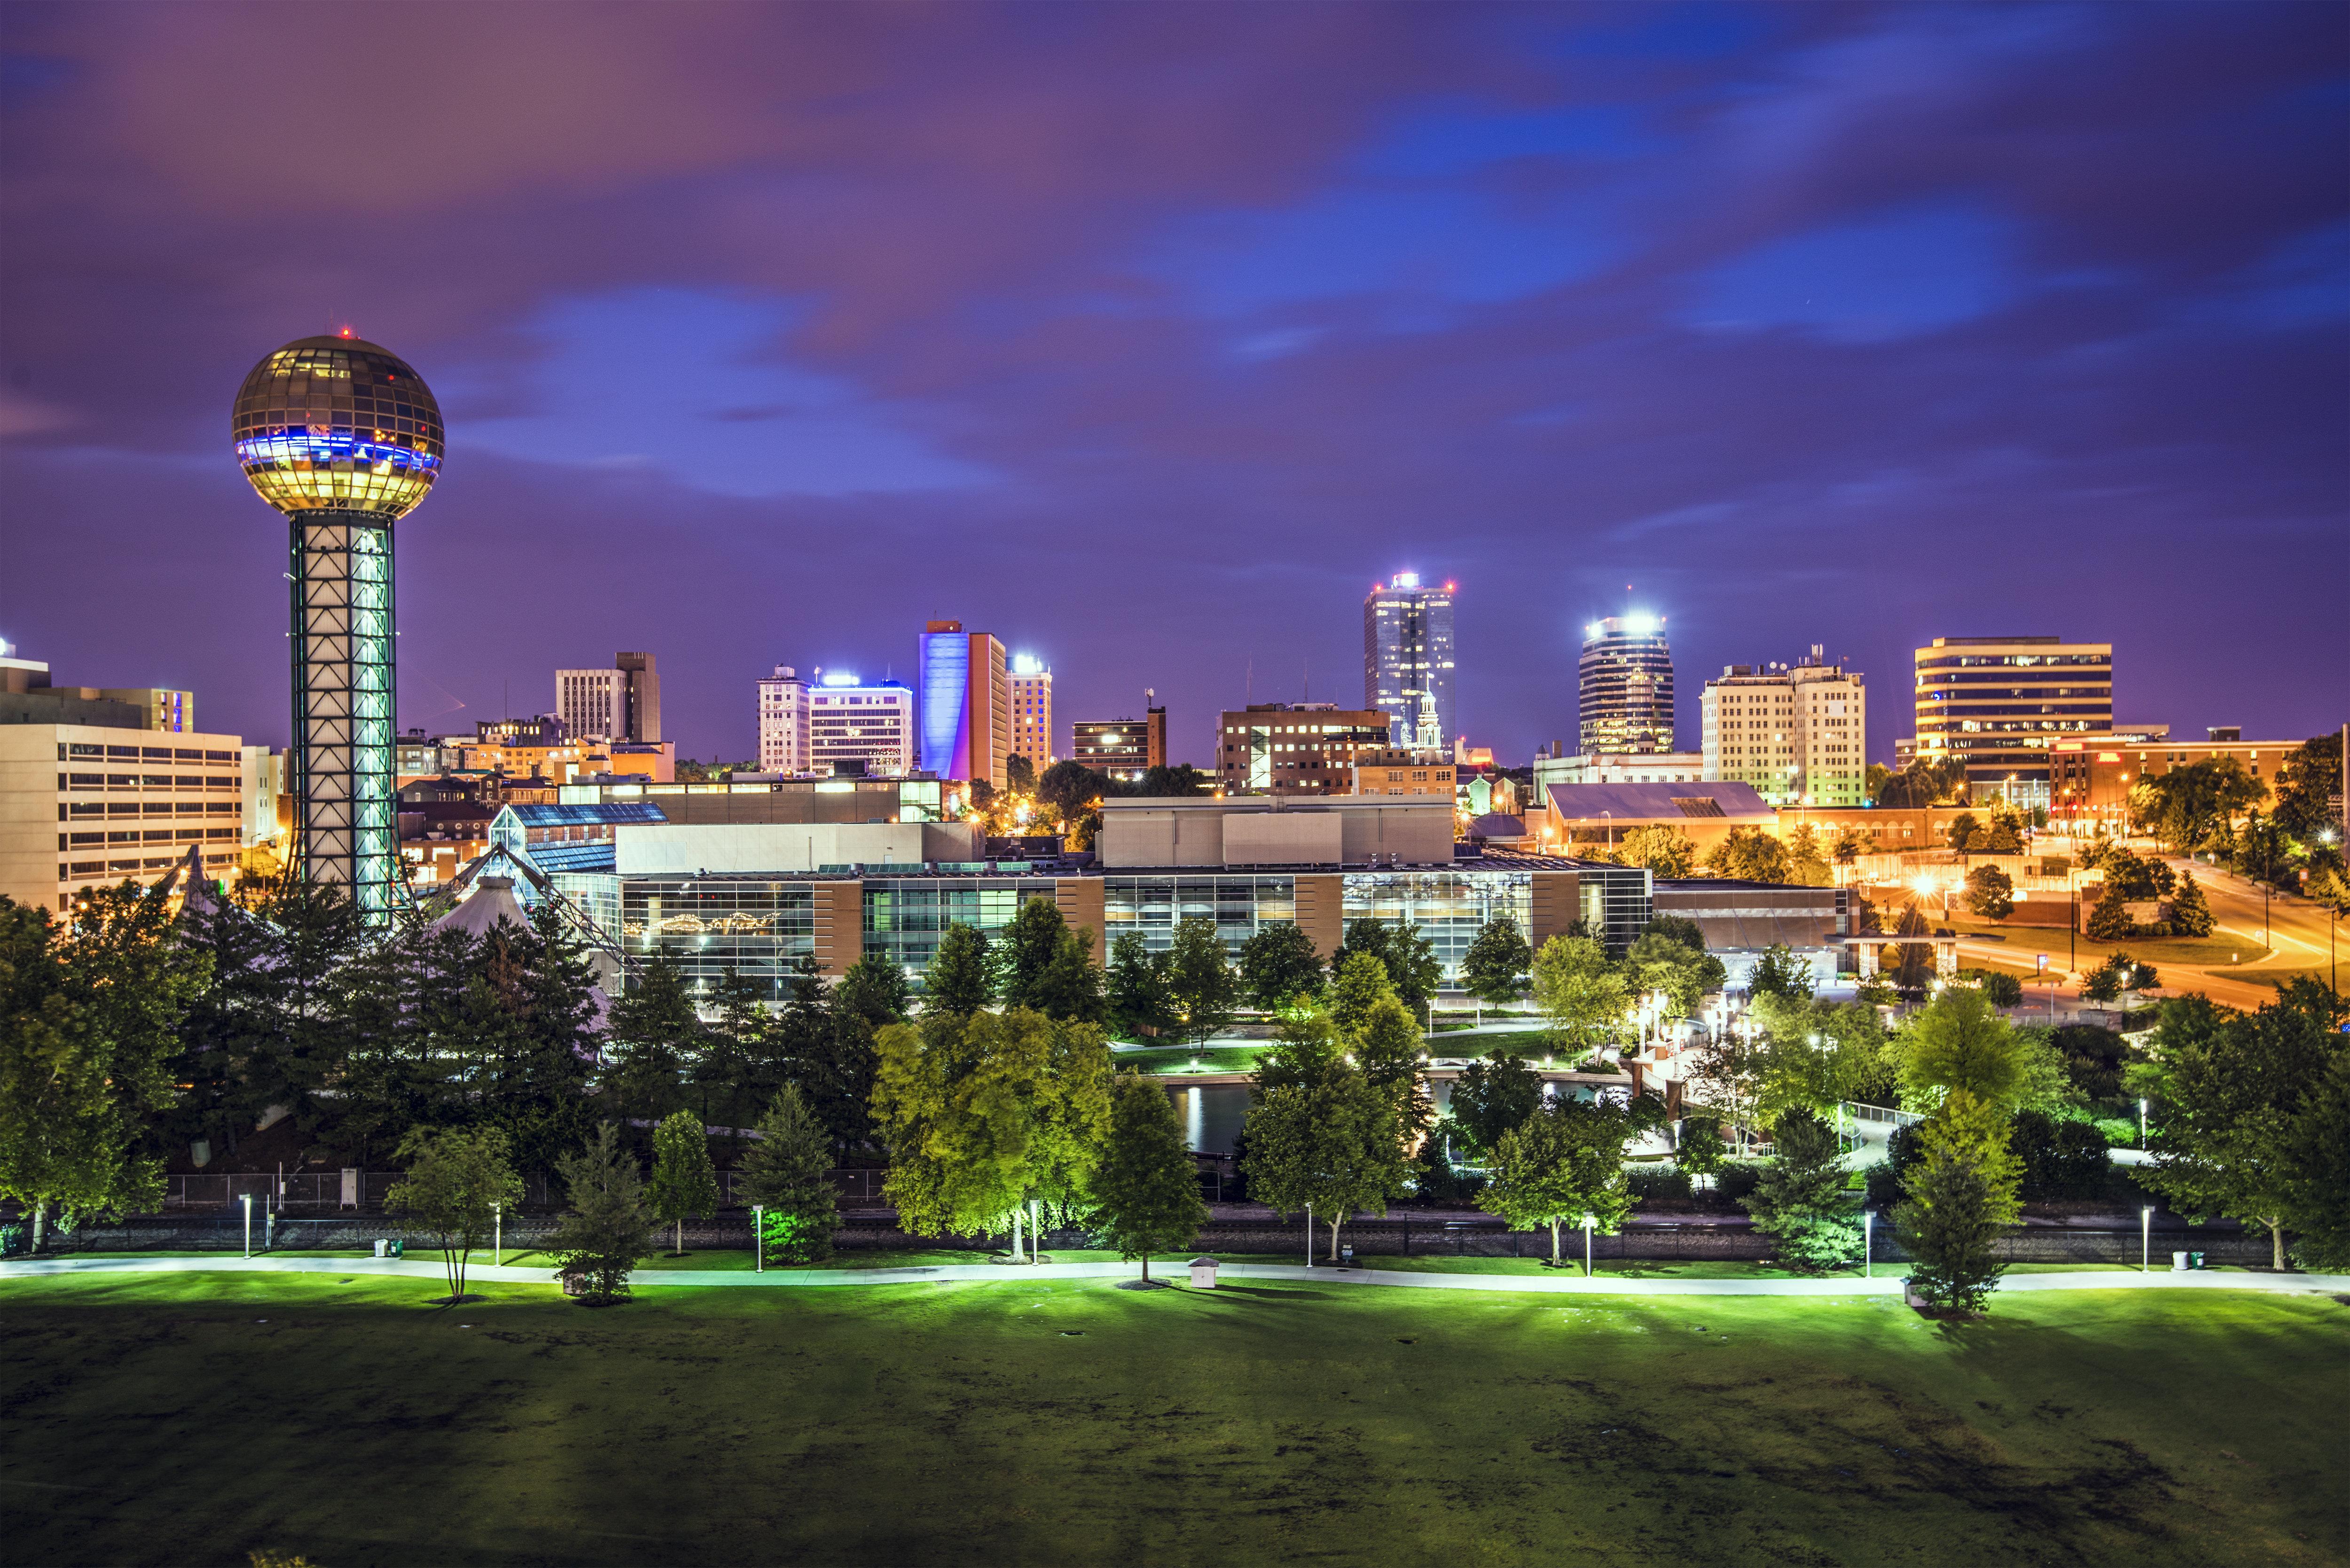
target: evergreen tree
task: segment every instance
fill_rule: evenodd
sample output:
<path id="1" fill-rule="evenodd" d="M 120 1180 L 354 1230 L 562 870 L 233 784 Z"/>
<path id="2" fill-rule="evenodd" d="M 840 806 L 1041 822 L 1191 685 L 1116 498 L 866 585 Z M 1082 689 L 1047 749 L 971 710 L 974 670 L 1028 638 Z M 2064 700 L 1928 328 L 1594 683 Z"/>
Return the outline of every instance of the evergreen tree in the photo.
<path id="1" fill-rule="evenodd" d="M 484 1127 L 472 1128 L 413 1129 L 400 1146 L 399 1156 L 408 1161 L 407 1174 L 386 1193 L 387 1207 L 406 1212 L 411 1220 L 439 1239 L 450 1289 L 449 1304 L 463 1303 L 466 1267 L 471 1251 L 493 1237 L 498 1210 L 522 1201 L 523 1185 L 508 1162 L 506 1138 L 497 1128 Z"/>
<path id="2" fill-rule="evenodd" d="M 1499 1007 L 1519 998 L 1526 989 L 1533 951 L 1513 919 L 1503 914 L 1485 922 L 1465 954 L 1462 964 L 1462 987 L 1483 1002 Z"/>
<path id="3" fill-rule="evenodd" d="M 1095 1210 L 1093 1224 L 1103 1244 L 1126 1259 L 1141 1259 L 1143 1281 L 1148 1281 L 1150 1254 L 1189 1245 L 1211 1215 L 1201 1199 L 1196 1164 L 1183 1142 L 1170 1096 L 1157 1084 L 1129 1072 L 1118 1077 L 1111 1097 L 1108 1135 L 1089 1189 Z"/>
<path id="4" fill-rule="evenodd" d="M 2205 895 L 2190 871 L 2181 875 L 2171 902 L 2171 923 L 2178 935 L 2193 938 L 2209 937 L 2215 928 L 2215 919 Z"/>
<path id="5" fill-rule="evenodd" d="M 608 1079 L 618 1105 L 632 1116 L 654 1120 L 682 1106 L 686 1074 L 702 1056 L 704 1029 L 678 966 L 658 953 L 645 961 L 640 981 L 612 1004 L 608 1034 L 618 1063 Z"/>
<path id="6" fill-rule="evenodd" d="M 714 996 L 714 1017 L 703 1031 L 704 1046 L 690 1073 L 702 1120 L 729 1129 L 730 1147 L 739 1148 L 741 1141 L 735 1133 L 780 1085 L 777 1020 L 766 1005 L 764 986 L 743 977 L 731 966 L 723 971 Z M 820 1007 L 824 989 L 812 957 L 801 955 L 806 972 L 793 976 L 795 981 L 813 983 Z"/>
<path id="7" fill-rule="evenodd" d="M 849 966 L 832 992 L 836 1008 L 860 1017 L 876 1028 L 904 1021 L 911 1012 L 911 994 L 903 966 L 879 955 L 863 957 Z"/>
<path id="8" fill-rule="evenodd" d="M 759 1125 L 760 1137 L 750 1145 L 737 1175 L 735 1197 L 763 1210 L 756 1243 L 769 1260 L 790 1262 L 817 1262 L 831 1255 L 837 1221 L 837 1193 L 829 1177 L 830 1135 L 796 1085 L 785 1085 Z"/>
<path id="9" fill-rule="evenodd" d="M 1319 995 L 1325 985 L 1324 967 L 1310 937 L 1292 920 L 1265 923 L 1242 948 L 1239 963 L 1242 988 L 1250 1005 L 1268 1013 L 1292 1002 Z"/>
<path id="10" fill-rule="evenodd" d="M 1111 1028 L 1123 1038 L 1140 1039 L 1163 1033 L 1174 1028 L 1180 1018 L 1170 988 L 1167 954 L 1152 954 L 1140 933 L 1129 932 L 1119 936 L 1112 946 L 1107 978 L 1107 1002 Z"/>
<path id="11" fill-rule="evenodd" d="M 986 937 L 971 926 L 955 922 L 945 929 L 924 979 L 924 1012 L 965 1018 L 983 1010 L 993 1000 L 994 987 Z"/>
<path id="12" fill-rule="evenodd" d="M 1903 1199 L 1894 1209 L 1893 1220 L 1901 1245 L 1917 1262 L 1909 1288 L 1931 1304 L 1966 1313 L 1981 1312 L 2006 1266 L 1996 1259 L 1995 1242 L 2017 1219 L 2020 1167 L 2008 1147 L 2009 1122 L 1999 1107 L 1960 1087 L 1950 1092 L 1939 1110 L 1917 1129 L 1918 1159 L 1902 1176 Z"/>
<path id="13" fill-rule="evenodd" d="M 2116 941 L 2127 940 L 2136 929 L 2126 906 L 2126 893 L 2121 882 L 2109 875 L 2100 897 L 2093 907 L 2085 925 L 2085 934 L 2095 940 Z"/>
<path id="14" fill-rule="evenodd" d="M 675 1226 L 675 1255 L 683 1255 L 682 1225 L 686 1218 L 706 1218 L 714 1213 L 719 1204 L 719 1192 L 704 1126 L 691 1112 L 681 1110 L 663 1119 L 653 1131 L 654 1168 L 646 1190 L 646 1203 L 659 1221 Z"/>
<path id="15" fill-rule="evenodd" d="M 622 1150 L 614 1123 L 604 1122 L 582 1151 L 559 1162 L 558 1170 L 566 1184 L 569 1207 L 549 1241 L 547 1249 L 556 1256 L 559 1271 L 567 1279 L 581 1281 L 588 1303 L 600 1306 L 629 1296 L 629 1277 L 638 1262 L 653 1251 L 652 1218 L 644 1209 L 642 1179 L 637 1162 Z"/>
<path id="16" fill-rule="evenodd" d="M 1542 1103 L 1542 1079 L 1523 1060 L 1498 1047 L 1484 1059 L 1470 1062 L 1455 1083 L 1451 1100 L 1451 1114 L 1473 1152 L 1489 1156 L 1504 1136 L 1534 1114 Z"/>
<path id="17" fill-rule="evenodd" d="M 1893 983 L 1905 992 L 1923 992 L 1933 980 L 1934 953 L 1931 942 L 1908 940 L 1899 943 L 1892 978 Z M 1929 928 L 1924 909 L 1913 901 L 1903 909 L 1895 934 L 1898 938 L 1921 938 L 1929 935 Z"/>
<path id="18" fill-rule="evenodd" d="M 1762 1173 L 1755 1191 L 1740 1201 L 1753 1217 L 1755 1229 L 1774 1238 L 1780 1259 L 1799 1272 L 1814 1273 L 1837 1265 L 1861 1248 L 1861 1223 L 1846 1193 L 1840 1144 L 1833 1129 L 1808 1110 L 1794 1110 L 1779 1117 L 1773 1128 L 1774 1158 Z"/>
<path id="19" fill-rule="evenodd" d="M 1203 1044 L 1236 1016 L 1240 988 L 1214 921 L 1202 918 L 1185 919 L 1177 928 L 1166 971 L 1169 995 L 1182 1017 L 1182 1036 L 1195 1044 Z"/>

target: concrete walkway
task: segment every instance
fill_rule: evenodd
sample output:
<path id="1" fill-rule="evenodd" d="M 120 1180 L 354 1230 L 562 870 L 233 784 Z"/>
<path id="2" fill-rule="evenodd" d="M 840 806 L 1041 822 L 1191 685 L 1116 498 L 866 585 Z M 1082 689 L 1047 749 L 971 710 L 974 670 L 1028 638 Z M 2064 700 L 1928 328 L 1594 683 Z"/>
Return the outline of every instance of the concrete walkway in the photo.
<path id="1" fill-rule="evenodd" d="M 1274 1280 L 1315 1283 L 1530 1293 L 1679 1296 L 1844 1296 L 1901 1293 L 1898 1265 L 1882 1265 L 1870 1279 L 1644 1279 L 1603 1273 L 1591 1278 L 1570 1272 L 1537 1275 L 1411 1272 L 1288 1264 L 1226 1263 L 1219 1271 L 1224 1282 Z M 810 1287 L 899 1284 L 972 1281 L 1015 1283 L 1028 1281 L 1137 1278 L 1139 1264 L 1105 1261 L 1034 1265 L 967 1264 L 860 1270 L 641 1271 L 631 1279 L 635 1287 Z M 0 1262 L 0 1286 L 16 1278 L 101 1272 L 272 1272 L 333 1275 L 340 1279 L 400 1277 L 442 1282 L 444 1269 L 439 1262 L 274 1256 L 252 1258 L 200 1255 L 182 1257 L 80 1257 Z M 2246 1290 L 2289 1293 L 2350 1293 L 2350 1275 L 2164 1271 L 2145 1273 L 2124 1270 L 2006 1274 L 1999 1288 L 2012 1292 L 2141 1289 Z M 479 1264 L 467 1270 L 468 1282 L 554 1284 L 546 1267 Z M 1180 1261 L 1154 1263 L 1155 1278 L 1179 1281 L 1187 1277 Z"/>

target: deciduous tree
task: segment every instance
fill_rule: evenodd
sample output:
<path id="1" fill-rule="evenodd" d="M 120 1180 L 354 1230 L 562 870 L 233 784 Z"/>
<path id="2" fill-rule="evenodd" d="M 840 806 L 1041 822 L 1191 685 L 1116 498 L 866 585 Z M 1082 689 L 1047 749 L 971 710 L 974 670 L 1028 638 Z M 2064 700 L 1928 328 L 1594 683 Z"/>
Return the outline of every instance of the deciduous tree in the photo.
<path id="1" fill-rule="evenodd" d="M 1139 1039 L 1171 1031 L 1180 1022 L 1180 1012 L 1171 993 L 1167 953 L 1151 953 L 1140 933 L 1129 932 L 1119 936 L 1112 946 L 1107 978 L 1107 1002 L 1111 1028 L 1123 1038 Z"/>
<path id="2" fill-rule="evenodd" d="M 1442 966 L 1435 953 L 1432 941 L 1409 921 L 1389 922 L 1366 917 L 1347 921 L 1343 945 L 1332 955 L 1331 969 L 1334 975 L 1342 971 L 1347 960 L 1357 954 L 1368 954 L 1380 959 L 1395 994 L 1409 1010 L 1423 1011 L 1441 982 Z"/>
<path id="3" fill-rule="evenodd" d="M 1356 1069 L 1340 1064 L 1315 1084 L 1288 1084 L 1264 1091 L 1250 1107 L 1244 1126 L 1247 1150 L 1242 1161 L 1252 1197 L 1285 1215 L 1310 1209 L 1329 1225 L 1329 1256 L 1336 1261 L 1343 1221 L 1360 1209 L 1384 1215 L 1387 1204 L 1409 1190 L 1410 1168 L 1401 1151 L 1393 1104 Z"/>
<path id="4" fill-rule="evenodd" d="M 719 1192 L 704 1126 L 692 1112 L 678 1111 L 661 1121 L 653 1132 L 654 1167 L 646 1195 L 649 1208 L 661 1222 L 675 1226 L 675 1255 L 683 1255 L 682 1225 L 686 1218 L 706 1218 L 714 1213 L 719 1204 Z"/>
<path id="5" fill-rule="evenodd" d="M 994 999 L 995 984 L 987 939 L 972 926 L 956 922 L 948 926 L 924 976 L 923 1012 L 965 1018 L 984 1009 Z"/>
<path id="6" fill-rule="evenodd" d="M 1454 1085 L 1451 1101 L 1451 1116 L 1476 1154 L 1486 1155 L 1497 1147 L 1502 1138 L 1534 1113 L 1542 1100 L 1542 1079 L 1523 1060 L 1498 1047 L 1483 1059 L 1468 1064 Z"/>
<path id="7" fill-rule="evenodd" d="M 1551 1022 L 1555 1035 L 1571 1049 L 1596 1048 L 1611 1039 L 1629 1008 L 1631 997 L 1621 971 L 1608 961 L 1603 944 L 1590 938 L 1562 936 L 1547 940 L 1536 956 L 1532 972 L 1535 1001 Z"/>
<path id="8" fill-rule="evenodd" d="M 1201 1198 L 1195 1161 L 1183 1142 L 1170 1096 L 1157 1084 L 1128 1072 L 1118 1076 L 1110 1097 L 1109 1130 L 1090 1185 L 1095 1228 L 1105 1245 L 1128 1260 L 1140 1258 L 1146 1282 L 1151 1253 L 1189 1245 L 1210 1215 Z"/>
<path id="9" fill-rule="evenodd" d="M 1676 827 L 1659 825 L 1635 827 L 1624 833 L 1618 840 L 1613 858 L 1622 865 L 1645 867 L 1659 879 L 1678 879 L 1691 877 L 1696 864 L 1695 845 L 1686 833 Z"/>
<path id="10" fill-rule="evenodd" d="M 1263 1012 L 1273 1012 L 1290 1002 L 1319 995 L 1325 984 L 1324 968 L 1310 936 L 1293 921 L 1274 921 L 1264 925 L 1243 945 L 1239 966 L 1242 988 L 1250 1004 Z"/>
<path id="11" fill-rule="evenodd" d="M 1201 917 L 1185 919 L 1177 927 L 1166 970 L 1167 992 L 1180 1015 L 1182 1036 L 1195 1044 L 1203 1044 L 1236 1017 L 1240 986 L 1215 922 Z"/>
<path id="12" fill-rule="evenodd" d="M 1582 1223 L 1588 1215 L 1597 1234 L 1614 1235 L 1635 1204 L 1627 1184 L 1622 1163 L 1627 1138 L 1662 1121 L 1656 1101 L 1644 1096 L 1630 1105 L 1553 1099 L 1501 1138 L 1492 1158 L 1492 1179 L 1475 1201 L 1515 1231 L 1550 1230 L 1554 1265 L 1561 1262 L 1559 1227 Z"/>
<path id="13" fill-rule="evenodd" d="M 465 1273 L 471 1252 L 493 1236 L 499 1210 L 520 1203 L 524 1186 L 508 1161 L 508 1141 L 498 1128 L 482 1127 L 413 1129 L 401 1143 L 398 1154 L 409 1163 L 404 1179 L 387 1190 L 386 1203 L 435 1236 L 443 1255 L 451 1305 L 464 1301 Z"/>
<path id="14" fill-rule="evenodd" d="M 1980 919 L 2002 921 L 2014 910 L 2013 880 L 2003 869 L 1992 865 L 1981 865 L 1970 869 L 1966 878 L 1966 900 L 1969 909 Z"/>

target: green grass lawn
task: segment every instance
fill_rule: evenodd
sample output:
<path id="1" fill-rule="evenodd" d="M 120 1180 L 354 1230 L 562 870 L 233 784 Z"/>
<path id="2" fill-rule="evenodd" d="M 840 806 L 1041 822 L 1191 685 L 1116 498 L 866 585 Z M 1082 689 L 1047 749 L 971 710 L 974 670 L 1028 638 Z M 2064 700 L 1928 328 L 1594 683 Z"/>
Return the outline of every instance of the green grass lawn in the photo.
<path id="1" fill-rule="evenodd" d="M 2332 1563 L 2350 1556 L 2350 1512 L 2339 1480 L 2341 1399 L 2350 1382 L 2350 1310 L 2328 1298 L 2183 1292 L 2005 1297 L 1987 1323 L 1945 1328 L 1881 1298 L 1654 1300 L 1381 1291 L 1283 1281 L 1142 1293 L 1105 1282 L 944 1283 L 862 1291 L 641 1291 L 635 1304 L 590 1312 L 537 1287 L 482 1285 L 484 1302 L 433 1310 L 433 1282 L 265 1275 L 90 1276 L 0 1283 L 0 1494 L 10 1563 L 235 1564 L 254 1547 L 306 1554 L 315 1564 L 1297 1563 L 1710 1564 Z"/>
<path id="2" fill-rule="evenodd" d="M 1225 1073 L 1255 1071 L 1256 1060 L 1265 1045 L 1251 1044 L 1243 1045 L 1214 1045 L 1196 1049 L 1189 1047 L 1154 1047 L 1138 1050 L 1121 1050 L 1115 1054 L 1112 1064 L 1120 1071 L 1131 1068 L 1146 1074 L 1163 1074 L 1179 1076 L 1196 1063 L 1201 1070 Z"/>

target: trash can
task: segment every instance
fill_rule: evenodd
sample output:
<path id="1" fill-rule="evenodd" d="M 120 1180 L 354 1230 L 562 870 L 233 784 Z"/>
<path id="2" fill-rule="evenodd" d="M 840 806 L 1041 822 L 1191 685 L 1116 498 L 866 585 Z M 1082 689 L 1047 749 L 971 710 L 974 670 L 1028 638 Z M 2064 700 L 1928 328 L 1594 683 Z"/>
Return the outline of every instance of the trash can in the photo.
<path id="1" fill-rule="evenodd" d="M 2189 1253 L 2189 1268 L 2193 1271 L 2202 1271 L 2206 1269 L 2206 1254 L 2200 1251 Z"/>
<path id="2" fill-rule="evenodd" d="M 378 1260 L 385 1259 L 388 1255 L 388 1248 L 390 1244 L 385 1239 L 377 1239 L 374 1242 L 374 1257 Z"/>
<path id="3" fill-rule="evenodd" d="M 1191 1284 L 1196 1289 L 1216 1289 L 1219 1261 L 1211 1257 L 1203 1256 L 1193 1259 L 1189 1265 Z"/>
<path id="4" fill-rule="evenodd" d="M 1351 1267 L 1354 1261 L 1354 1249 L 1351 1244 L 1342 1245 L 1341 1251 L 1341 1266 Z"/>
<path id="5" fill-rule="evenodd" d="M 388 1242 L 389 1255 L 393 1259 L 401 1259 L 404 1255 L 404 1244 L 401 1239 L 392 1239 Z"/>
<path id="6" fill-rule="evenodd" d="M 558 1272 L 562 1293 L 565 1297 L 583 1297 L 588 1293 L 590 1286 L 589 1278 L 585 1272 L 568 1270 Z"/>
<path id="7" fill-rule="evenodd" d="M 2174 1251 L 2172 1254 L 2172 1272 L 2187 1272 L 2193 1266 L 2190 1262 L 2190 1253 L 2184 1251 Z"/>

